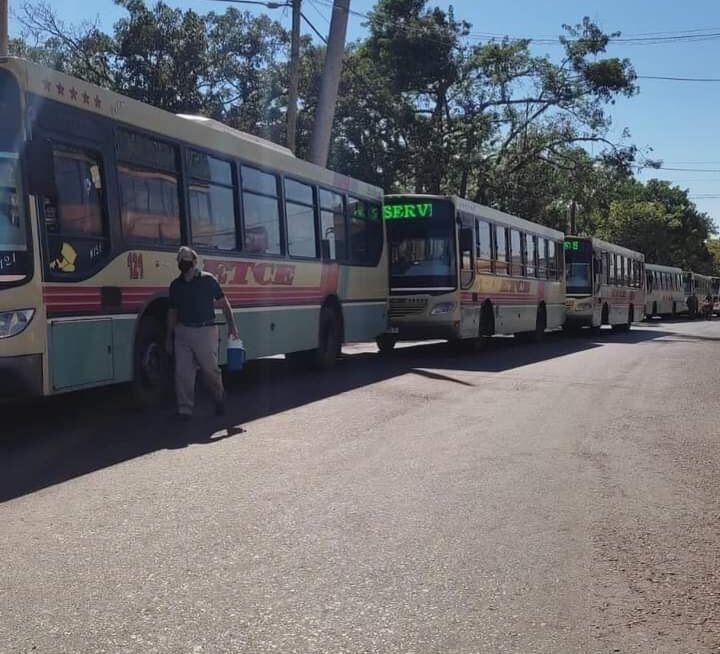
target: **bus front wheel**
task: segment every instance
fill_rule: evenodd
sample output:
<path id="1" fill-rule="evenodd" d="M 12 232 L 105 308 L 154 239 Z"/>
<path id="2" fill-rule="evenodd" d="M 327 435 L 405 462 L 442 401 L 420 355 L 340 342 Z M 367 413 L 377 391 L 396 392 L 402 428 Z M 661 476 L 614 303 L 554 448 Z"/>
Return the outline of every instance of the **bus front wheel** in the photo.
<path id="1" fill-rule="evenodd" d="M 141 322 L 136 339 L 134 359 L 134 369 L 133 394 L 138 404 L 142 407 L 156 406 L 170 399 L 173 390 L 171 358 L 165 349 L 165 329 L 163 323 L 155 317 L 146 316 Z"/>

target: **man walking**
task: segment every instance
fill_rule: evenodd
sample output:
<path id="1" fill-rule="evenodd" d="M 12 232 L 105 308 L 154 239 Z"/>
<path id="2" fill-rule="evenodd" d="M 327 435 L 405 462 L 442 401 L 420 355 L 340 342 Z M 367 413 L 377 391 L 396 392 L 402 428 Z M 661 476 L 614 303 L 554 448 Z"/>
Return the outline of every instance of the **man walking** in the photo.
<path id="1" fill-rule="evenodd" d="M 228 327 L 229 338 L 237 338 L 237 331 L 231 306 L 215 276 L 197 268 L 198 258 L 196 252 L 189 247 L 183 246 L 178 251 L 177 260 L 180 273 L 169 287 L 170 307 L 168 312 L 166 349 L 171 353 L 174 345 L 175 361 L 175 379 L 178 413 L 181 419 L 189 419 L 193 413 L 196 373 L 199 369 L 216 403 L 216 415 L 223 415 L 225 410 L 224 401 L 224 391 L 221 374 L 218 364 L 218 329 L 215 319 L 215 307 L 222 308 Z"/>

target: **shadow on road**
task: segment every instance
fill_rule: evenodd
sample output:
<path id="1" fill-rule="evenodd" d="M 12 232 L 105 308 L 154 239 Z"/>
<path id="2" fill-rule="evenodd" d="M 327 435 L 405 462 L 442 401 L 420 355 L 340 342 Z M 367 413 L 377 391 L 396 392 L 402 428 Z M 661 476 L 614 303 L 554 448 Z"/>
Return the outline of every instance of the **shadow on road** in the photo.
<path id="1" fill-rule="evenodd" d="M 200 403 L 196 417 L 189 423 L 176 422 L 170 407 L 151 412 L 135 411 L 124 387 L 109 387 L 48 398 L 31 403 L 2 407 L 2 432 L 0 439 L 0 503 L 158 450 L 180 448 L 193 444 L 212 445 L 226 438 L 247 437 L 243 425 L 260 418 L 284 412 L 300 406 L 406 374 L 417 374 L 437 381 L 472 386 L 470 382 L 452 377 L 451 371 L 497 373 L 615 343 L 634 344 L 675 334 L 671 332 L 639 326 L 626 333 L 611 333 L 609 329 L 597 333 L 583 332 L 575 336 L 552 333 L 541 344 L 521 343 L 512 338 L 493 338 L 484 352 L 459 355 L 450 345 L 443 343 L 404 345 L 386 357 L 370 351 L 344 355 L 333 370 L 325 373 L 295 370 L 281 357 L 250 362 L 243 373 L 228 379 L 228 412 L 225 418 L 211 417 L 210 405 Z"/>

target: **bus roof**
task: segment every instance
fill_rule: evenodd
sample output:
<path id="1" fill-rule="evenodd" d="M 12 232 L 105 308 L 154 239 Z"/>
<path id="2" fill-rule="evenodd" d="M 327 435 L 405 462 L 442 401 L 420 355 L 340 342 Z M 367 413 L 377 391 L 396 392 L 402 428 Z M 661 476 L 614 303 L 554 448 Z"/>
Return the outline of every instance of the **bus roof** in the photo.
<path id="1" fill-rule="evenodd" d="M 24 91 L 116 121 L 126 126 L 144 129 L 159 135 L 263 167 L 374 199 L 381 200 L 383 193 L 380 188 L 305 161 L 294 156 L 290 150 L 266 140 L 237 130 L 204 116 L 177 115 L 59 72 L 16 57 L 0 57 L 0 67 L 12 71 Z"/>
<path id="2" fill-rule="evenodd" d="M 564 234 L 559 231 L 500 211 L 465 199 L 455 195 L 409 194 L 391 194 L 385 196 L 386 200 L 391 200 L 395 198 L 420 198 L 433 200 L 446 200 L 452 202 L 458 211 L 462 211 L 477 217 L 518 229 L 551 239 L 560 241 L 564 239 Z"/>
<path id="3" fill-rule="evenodd" d="M 569 235 L 565 238 L 568 238 L 591 241 L 594 248 L 600 249 L 627 257 L 644 261 L 644 254 L 603 240 L 595 237 L 573 235 Z"/>
<path id="4" fill-rule="evenodd" d="M 683 272 L 681 268 L 647 263 L 645 267 L 649 271 L 653 271 L 669 273 L 681 273 Z"/>

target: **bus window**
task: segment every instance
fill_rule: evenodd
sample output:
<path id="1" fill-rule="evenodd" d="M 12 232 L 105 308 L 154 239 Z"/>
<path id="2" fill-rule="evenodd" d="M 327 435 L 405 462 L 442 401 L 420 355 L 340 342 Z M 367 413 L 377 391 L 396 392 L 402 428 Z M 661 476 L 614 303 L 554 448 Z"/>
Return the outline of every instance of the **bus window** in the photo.
<path id="1" fill-rule="evenodd" d="M 375 265 L 379 259 L 382 251 L 383 236 L 380 209 L 378 205 L 366 202 L 354 197 L 349 197 L 347 206 L 350 228 L 350 257 L 352 265 Z"/>
<path id="2" fill-rule="evenodd" d="M 527 276 L 534 277 L 536 276 L 536 265 L 537 243 L 537 236 L 526 235 L 526 272 Z"/>
<path id="3" fill-rule="evenodd" d="M 537 238 L 537 276 L 541 278 L 546 278 L 547 274 L 547 241 L 543 238 Z"/>
<path id="4" fill-rule="evenodd" d="M 190 178 L 188 187 L 189 197 L 189 209 L 192 237 L 194 246 L 214 248 L 222 250 L 233 250 L 237 248 L 235 194 L 230 163 L 193 150 L 188 150 L 188 170 Z"/>
<path id="5" fill-rule="evenodd" d="M 105 237 L 104 221 L 104 197 L 100 161 L 95 155 L 87 153 L 79 149 L 57 145 L 53 145 L 53 158 L 57 188 L 57 200 L 56 215 L 45 216 L 48 233 L 93 237 Z"/>
<path id="6" fill-rule="evenodd" d="M 321 213 L 321 238 L 323 258 L 332 261 L 347 259 L 345 212 L 344 197 L 340 194 L 321 189 L 319 194 Z"/>
<path id="7" fill-rule="evenodd" d="M 557 242 L 548 239 L 548 252 L 547 256 L 548 264 L 548 279 L 554 280 L 559 279 L 561 269 L 558 263 L 558 254 L 562 252 L 562 248 L 557 247 Z"/>
<path id="8" fill-rule="evenodd" d="M 52 151 L 57 193 L 55 201 L 46 198 L 44 204 L 45 225 L 47 234 L 48 263 L 52 275 L 70 275 L 80 276 L 92 273 L 109 253 L 106 218 L 104 177 L 99 156 L 81 149 L 53 143 Z"/>
<path id="9" fill-rule="evenodd" d="M 128 240 L 150 240 L 168 245 L 179 245 L 181 238 L 181 225 L 177 152 L 175 147 L 157 139 L 119 128 L 117 132 L 118 174 L 122 231 Z"/>
<path id="10" fill-rule="evenodd" d="M 285 202 L 287 226 L 287 232 L 288 254 L 295 257 L 314 258 L 318 257 L 317 246 L 317 232 L 316 227 L 313 190 L 311 186 L 285 178 Z"/>
<path id="11" fill-rule="evenodd" d="M 523 262 L 521 242 L 521 233 L 514 229 L 510 230 L 511 234 L 510 244 L 511 254 L 511 275 L 516 276 L 523 276 Z"/>
<path id="12" fill-rule="evenodd" d="M 463 224 L 458 233 L 459 241 L 461 284 L 461 288 L 470 288 L 474 279 L 474 253 L 473 230 L 464 219 Z"/>
<path id="13" fill-rule="evenodd" d="M 476 220 L 476 253 L 478 272 L 483 272 L 488 273 L 493 271 L 492 258 L 492 252 L 491 225 L 485 221 L 481 220 Z"/>
<path id="14" fill-rule="evenodd" d="M 243 165 L 241 171 L 242 181 L 242 195 L 245 243 L 243 248 L 249 253 L 262 255 L 267 254 L 278 255 L 283 253 L 280 225 L 280 218 L 277 176 Z"/>
<path id="15" fill-rule="evenodd" d="M 508 267 L 507 236 L 507 229 L 499 225 L 495 227 L 496 257 L 495 269 L 497 274 L 504 275 L 508 275 L 509 273 Z"/>

